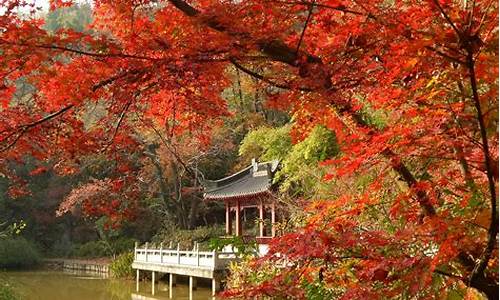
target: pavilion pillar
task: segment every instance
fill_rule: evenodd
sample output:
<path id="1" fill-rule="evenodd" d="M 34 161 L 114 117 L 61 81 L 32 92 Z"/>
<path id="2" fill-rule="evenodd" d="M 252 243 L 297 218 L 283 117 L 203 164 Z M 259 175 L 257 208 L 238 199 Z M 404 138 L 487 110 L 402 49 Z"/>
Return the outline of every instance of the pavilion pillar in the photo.
<path id="1" fill-rule="evenodd" d="M 240 236 L 242 235 L 241 220 L 240 212 L 241 210 L 240 201 L 238 198 L 236 201 L 236 236 Z"/>
<path id="2" fill-rule="evenodd" d="M 264 205 L 262 199 L 259 203 L 259 237 L 264 237 Z"/>
<path id="3" fill-rule="evenodd" d="M 240 199 L 236 199 L 236 232 L 236 236 L 241 236 L 241 218 L 240 211 L 241 213 Z"/>
<path id="4" fill-rule="evenodd" d="M 226 235 L 231 235 L 232 233 L 232 226 L 231 211 L 231 207 L 229 201 L 227 201 L 225 202 L 226 206 Z"/>
<path id="5" fill-rule="evenodd" d="M 271 233 L 272 231 L 272 237 L 275 237 L 276 235 L 276 230 L 275 226 L 276 218 L 275 205 L 274 200 L 271 205 L 271 218 L 272 228 Z"/>

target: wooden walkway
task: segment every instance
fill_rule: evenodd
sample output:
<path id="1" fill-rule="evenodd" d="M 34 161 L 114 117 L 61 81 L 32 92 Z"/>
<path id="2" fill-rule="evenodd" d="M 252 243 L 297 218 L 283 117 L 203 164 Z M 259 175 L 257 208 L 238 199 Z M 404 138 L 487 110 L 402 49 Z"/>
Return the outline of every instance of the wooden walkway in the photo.
<path id="1" fill-rule="evenodd" d="M 212 293 L 215 297 L 215 293 L 220 290 L 220 283 L 230 262 L 238 259 L 235 252 L 199 251 L 197 244 L 194 250 L 188 251 L 180 250 L 179 245 L 174 249 L 164 249 L 162 245 L 158 248 L 152 248 L 147 243 L 141 248 L 136 245 L 134 252 L 134 261 L 132 266 L 136 271 L 136 290 L 139 291 L 139 285 L 140 271 L 147 271 L 152 273 L 152 294 L 155 295 L 155 283 L 157 273 L 169 274 L 169 297 L 173 298 L 173 287 L 176 283 L 176 275 L 189 276 L 189 298 L 193 299 L 193 290 L 196 289 L 196 278 L 207 278 L 212 280 Z"/>

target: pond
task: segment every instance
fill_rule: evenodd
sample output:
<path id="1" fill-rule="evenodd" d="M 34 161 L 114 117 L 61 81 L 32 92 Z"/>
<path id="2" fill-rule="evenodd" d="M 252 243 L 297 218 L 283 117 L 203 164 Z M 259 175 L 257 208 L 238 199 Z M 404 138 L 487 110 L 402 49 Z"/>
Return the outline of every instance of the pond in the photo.
<path id="1" fill-rule="evenodd" d="M 151 295 L 151 281 L 141 281 L 140 289 L 141 293 L 135 293 L 135 282 L 131 280 L 123 280 L 102 278 L 86 274 L 82 274 L 48 271 L 20 271 L 18 272 L 0 272 L 0 279 L 5 279 L 13 286 L 15 291 L 20 295 L 22 300 L 136 300 L 158 300 L 169 299 L 168 290 L 168 284 L 164 282 L 157 283 L 155 296 Z M 180 281 L 174 289 L 174 300 L 188 299 L 188 286 Z M 194 292 L 194 299 L 199 300 L 204 300 L 211 299 L 211 288 L 200 286 Z"/>

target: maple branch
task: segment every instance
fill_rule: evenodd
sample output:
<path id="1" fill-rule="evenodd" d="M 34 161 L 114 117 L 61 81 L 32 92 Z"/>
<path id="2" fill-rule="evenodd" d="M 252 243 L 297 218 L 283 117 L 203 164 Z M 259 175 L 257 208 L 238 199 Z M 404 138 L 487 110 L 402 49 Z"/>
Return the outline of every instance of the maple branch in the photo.
<path id="1" fill-rule="evenodd" d="M 160 60 L 154 58 L 129 54 L 119 53 L 109 53 L 107 54 L 91 52 L 70 48 L 62 46 L 52 45 L 36 44 L 22 43 L 16 43 L 8 42 L 2 39 L 0 43 L 14 46 L 25 47 L 31 47 L 43 49 L 54 50 L 59 50 L 65 52 L 69 52 L 82 55 L 94 57 L 104 58 L 111 57 L 128 58 L 144 60 L 151 60 L 155 61 Z"/>
<path id="2" fill-rule="evenodd" d="M 481 21 L 479 23 L 477 27 L 478 27 L 476 31 L 477 33 L 481 30 L 487 15 L 491 5 L 493 2 L 497 2 L 493 0 L 490 0 L 486 6 L 484 6 L 485 8 L 483 16 L 481 17 Z M 498 13 L 498 10 L 497 11 Z"/>
<path id="3" fill-rule="evenodd" d="M 261 51 L 274 59 L 295 67 L 304 67 L 299 65 L 297 60 L 298 54 L 292 49 L 280 40 L 274 39 L 272 40 L 257 40 L 256 44 L 260 46 Z M 402 163 L 395 153 L 388 149 L 386 155 L 393 163 L 394 170 L 399 173 L 409 186 L 412 187 L 417 183 L 416 179 L 406 166 Z M 417 192 L 418 201 L 426 215 L 433 216 L 436 212 L 429 199 L 426 193 L 422 191 Z M 199 16 L 200 12 L 183 0 L 167 0 L 187 15 L 193 17 Z M 220 26 L 213 19 L 210 21 L 205 21 L 206 25 L 218 31 L 224 32 L 229 30 Z M 332 88 L 332 84 L 327 72 L 324 74 L 315 74 L 323 77 L 325 84 L 324 88 L 328 90 Z M 309 63 L 316 63 L 322 65 L 322 61 L 319 57 L 306 53 L 305 55 Z M 350 111 L 350 108 L 346 106 L 341 110 L 348 111 L 354 115 L 355 120 L 362 126 L 369 126 L 360 118 L 356 118 L 356 114 Z M 263 79 L 263 76 L 252 71 L 248 70 L 250 75 Z M 241 67 L 240 70 L 245 71 Z"/>
<path id="4" fill-rule="evenodd" d="M 465 65 L 466 63 L 457 58 L 451 56 L 431 46 L 425 46 L 426 49 L 430 50 L 443 57 L 449 60 L 457 63 L 461 65 Z"/>
<path id="5" fill-rule="evenodd" d="M 115 138 L 123 121 L 125 117 L 126 113 L 131 105 L 132 104 L 132 100 L 131 100 L 127 102 L 122 111 L 119 118 L 116 126 L 114 129 L 113 134 L 109 141 L 108 140 L 108 145 L 105 147 L 103 151 L 106 151 L 107 149 L 111 144 Z"/>
<path id="6" fill-rule="evenodd" d="M 132 74 L 135 75 L 145 73 L 143 72 L 149 68 L 142 68 L 140 69 L 134 69 L 127 71 L 125 71 L 121 73 L 99 82 L 92 87 L 92 91 L 94 92 L 100 88 L 112 83 L 117 80 L 121 79 L 127 76 Z"/>
<path id="7" fill-rule="evenodd" d="M 262 75 L 247 68 L 240 64 L 233 58 L 231 58 L 230 61 L 236 68 L 253 77 L 269 84 L 276 87 L 289 90 L 293 90 L 293 87 L 275 82 L 267 78 Z M 302 91 L 306 91 L 309 92 L 313 91 L 313 90 L 309 88 L 299 87 L 298 89 Z"/>
<path id="8" fill-rule="evenodd" d="M 399 157 L 391 150 L 388 148 L 381 153 L 385 156 L 389 158 L 392 164 L 393 169 L 399 174 L 408 185 L 411 188 L 415 187 L 418 182 L 414 176 L 406 166 L 401 162 Z M 427 216 L 435 216 L 436 212 L 428 196 L 425 192 L 421 190 L 417 190 L 416 194 L 417 196 L 417 200 Z"/>
<path id="9" fill-rule="evenodd" d="M 468 34 L 470 34 L 471 28 L 472 30 L 474 16 L 475 12 L 476 5 L 476 1 L 474 0 L 472 1 L 472 5 L 470 9 L 468 17 L 469 17 L 468 29 Z M 466 6 L 467 5 L 466 9 L 469 5 L 467 4 L 469 3 L 467 0 Z"/>
<path id="10" fill-rule="evenodd" d="M 444 276 L 458 279 L 462 281 L 465 281 L 465 278 L 461 276 L 449 273 L 444 271 L 438 270 L 437 269 L 433 271 L 435 272 L 433 273 L 439 274 Z"/>
<path id="11" fill-rule="evenodd" d="M 9 149 L 15 145 L 20 139 L 24 134 L 34 127 L 51 120 L 63 114 L 75 106 L 71 104 L 60 110 L 50 114 L 42 118 L 29 123 L 24 124 L 20 125 L 16 128 L 18 134 L 13 141 L 9 143 L 5 146 L 0 149 L 0 153 L 5 151 Z M 4 142 L 14 135 L 15 135 L 16 131 L 10 134 L 4 139 L 0 142 Z"/>
<path id="12" fill-rule="evenodd" d="M 161 133 L 153 124 L 149 123 L 146 123 L 136 112 L 136 115 L 141 122 L 145 125 L 151 128 L 160 139 L 167 149 L 182 166 L 186 171 L 188 173 L 194 177 L 196 177 L 196 175 L 194 171 L 188 166 L 185 163 L 179 155 L 175 150 L 171 144 Z"/>
<path id="13" fill-rule="evenodd" d="M 448 15 L 440 4 L 438 0 L 433 0 L 433 2 L 438 8 L 441 13 L 446 20 L 451 26 L 456 33 L 459 38 L 461 38 L 461 33 L 455 25 L 454 23 Z"/>
<path id="14" fill-rule="evenodd" d="M 482 149 L 485 160 L 486 174 L 488 179 L 488 183 L 490 195 L 491 215 L 490 225 L 488 233 L 488 242 L 481 256 L 480 260 L 474 268 L 470 278 L 470 284 L 475 281 L 483 277 L 495 246 L 498 232 L 498 223 L 497 198 L 493 171 L 493 167 L 490 154 L 489 145 L 484 118 L 480 102 L 475 71 L 475 64 L 473 51 L 470 46 L 468 49 L 467 63 L 473 98 L 480 130 L 482 143 Z"/>
<path id="15" fill-rule="evenodd" d="M 361 16 L 366 16 L 369 18 L 374 18 L 374 16 L 370 14 L 364 14 L 364 13 L 348 9 L 348 8 L 343 5 L 334 6 L 325 4 L 318 3 L 314 3 L 313 6 L 323 8 L 335 10 L 345 13 L 348 13 Z M 302 1 L 276 1 L 268 0 L 268 2 L 272 2 L 281 4 L 292 5 L 303 5 L 308 6 L 312 4 L 310 2 Z"/>
<path id="16" fill-rule="evenodd" d="M 269 38 L 271 39 L 260 39 L 255 41 L 255 43 L 260 49 L 263 52 L 273 59 L 296 67 L 300 66 L 298 60 L 299 55 L 291 48 L 282 41 L 278 39 Z M 201 13 L 201 12 L 183 0 L 167 0 L 173 5 L 182 12 L 191 17 L 198 17 Z M 213 18 L 202 21 L 209 27 L 217 31 L 226 33 L 230 35 L 236 35 L 231 33 L 229 29 L 223 26 Z M 318 57 L 304 52 L 308 63 L 322 64 L 322 60 Z"/>
<path id="17" fill-rule="evenodd" d="M 300 47 L 304 37 L 305 33 L 305 32 L 310 21 L 312 16 L 312 14 L 316 0 L 312 0 L 312 1 L 310 4 L 308 15 L 305 22 L 304 27 L 301 34 L 300 38 L 297 45 L 296 52 L 295 50 L 296 55 L 299 53 Z"/>
<path id="18" fill-rule="evenodd" d="M 240 101 L 240 107 L 243 111 L 243 97 L 241 84 L 240 73 L 240 69 L 239 68 L 235 66 L 236 76 L 237 77 L 238 93 Z M 236 94 L 236 93 L 234 90 L 234 84 L 233 86 L 233 93 Z"/>

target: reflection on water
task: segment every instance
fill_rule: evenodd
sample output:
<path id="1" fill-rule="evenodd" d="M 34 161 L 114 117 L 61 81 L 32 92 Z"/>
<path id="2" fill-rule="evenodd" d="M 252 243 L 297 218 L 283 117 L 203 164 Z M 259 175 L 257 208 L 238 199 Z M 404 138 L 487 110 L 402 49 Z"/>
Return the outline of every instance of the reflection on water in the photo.
<path id="1" fill-rule="evenodd" d="M 135 293 L 135 281 L 130 281 L 104 278 L 93 275 L 89 277 L 88 273 L 74 273 L 45 271 L 23 272 L 12 272 L 0 273 L 2 278 L 7 279 L 13 286 L 16 291 L 26 300 L 137 300 L 141 299 L 156 300 L 168 300 L 168 284 L 161 282 L 157 284 L 155 297 L 151 295 L 151 282 L 141 282 L 140 289 L 140 293 Z M 188 285 L 180 283 L 174 289 L 174 300 L 188 299 Z M 210 299 L 211 292 L 209 288 L 201 286 L 194 293 L 194 299 L 199 300 L 205 300 Z"/>

